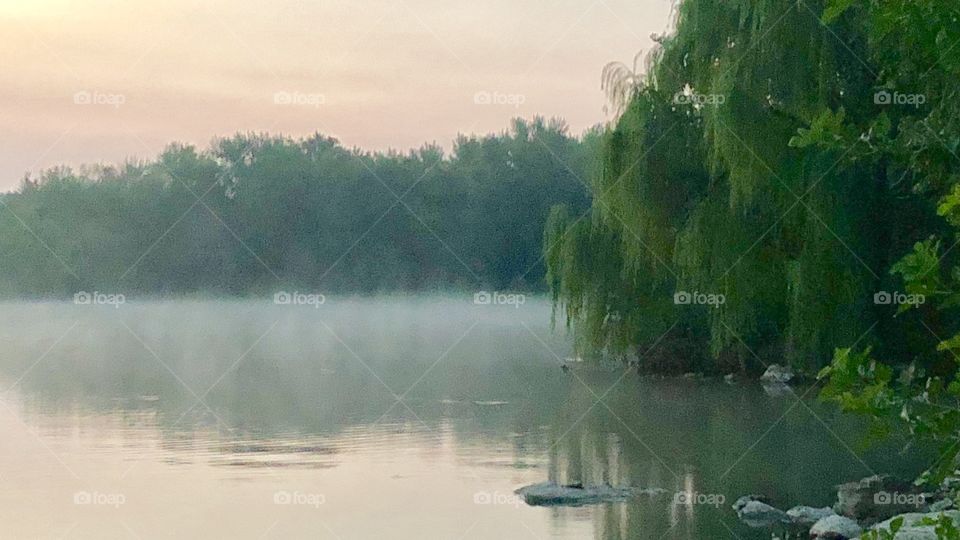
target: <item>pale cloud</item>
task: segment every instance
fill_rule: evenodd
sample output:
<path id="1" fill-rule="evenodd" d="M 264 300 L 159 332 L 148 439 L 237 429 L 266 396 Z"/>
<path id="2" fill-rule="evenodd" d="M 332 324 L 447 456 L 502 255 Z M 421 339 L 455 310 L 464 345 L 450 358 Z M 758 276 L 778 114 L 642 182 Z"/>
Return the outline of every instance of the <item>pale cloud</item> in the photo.
<path id="1" fill-rule="evenodd" d="M 25 171 L 53 165 L 121 161 L 127 157 L 149 157 L 171 140 L 205 145 L 214 137 L 242 131 L 268 131 L 300 136 L 318 131 L 340 138 L 347 145 L 374 149 L 407 148 L 432 140 L 447 145 L 458 133 L 501 131 L 513 116 L 561 116 L 577 131 L 603 120 L 599 76 L 602 65 L 611 60 L 630 61 L 637 51 L 651 47 L 650 34 L 667 28 L 670 0 L 498 0 L 274 1 L 91 0 L 81 3 L 57 0 L 0 0 L 0 190 L 14 186 Z M 478 91 L 523 96 L 522 102 L 479 107 L 473 100 Z M 101 97 L 101 104 L 77 105 L 75 95 L 84 92 Z M 276 103 L 277 93 L 307 97 L 292 105 Z"/>

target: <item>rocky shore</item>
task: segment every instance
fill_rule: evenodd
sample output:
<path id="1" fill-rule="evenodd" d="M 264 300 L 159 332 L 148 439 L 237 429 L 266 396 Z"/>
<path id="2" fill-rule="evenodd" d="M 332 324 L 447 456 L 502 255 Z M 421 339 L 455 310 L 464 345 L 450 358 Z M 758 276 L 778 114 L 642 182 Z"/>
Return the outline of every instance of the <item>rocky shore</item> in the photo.
<path id="1" fill-rule="evenodd" d="M 956 489 L 960 484 L 960 477 L 947 478 L 936 490 L 925 492 L 910 482 L 881 474 L 838 485 L 836 501 L 832 507 L 817 508 L 806 506 L 796 506 L 785 511 L 774 507 L 764 496 L 750 495 L 740 497 L 733 506 L 738 517 L 748 526 L 786 532 L 788 538 L 803 538 L 831 540 L 857 539 L 872 540 L 935 540 L 955 537 L 943 535 L 943 531 L 960 526 L 960 511 L 955 510 Z"/>

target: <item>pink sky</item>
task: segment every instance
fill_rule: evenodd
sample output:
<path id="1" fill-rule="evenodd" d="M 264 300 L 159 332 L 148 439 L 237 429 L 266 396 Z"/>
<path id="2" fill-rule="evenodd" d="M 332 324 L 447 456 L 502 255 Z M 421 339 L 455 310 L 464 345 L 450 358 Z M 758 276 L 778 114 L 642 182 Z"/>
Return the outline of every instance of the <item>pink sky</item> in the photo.
<path id="1" fill-rule="evenodd" d="M 605 120 L 599 83 L 602 66 L 613 59 L 630 63 L 637 52 L 651 47 L 650 35 L 667 28 L 671 0 L 363 0 L 211 0 L 198 2 L 181 0 L 0 0 L 0 190 L 14 188 L 24 173 L 59 164 L 114 163 L 129 157 L 151 157 L 172 140 L 206 146 L 213 137 L 251 130 L 301 136 L 318 131 L 338 138 L 346 145 L 371 149 L 410 148 L 431 140 L 447 146 L 458 133 L 483 133 L 503 130 L 512 116 L 563 116 L 576 131 Z"/>

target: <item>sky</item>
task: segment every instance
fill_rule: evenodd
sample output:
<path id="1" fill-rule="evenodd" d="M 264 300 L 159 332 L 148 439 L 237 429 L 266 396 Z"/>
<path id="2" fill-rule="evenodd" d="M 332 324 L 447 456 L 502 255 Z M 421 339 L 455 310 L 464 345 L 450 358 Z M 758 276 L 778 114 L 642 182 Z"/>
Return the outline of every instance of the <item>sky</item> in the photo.
<path id="1" fill-rule="evenodd" d="M 250 131 L 299 136 L 318 132 L 338 138 L 345 146 L 376 150 L 416 148 L 429 141 L 448 147 L 458 134 L 500 132 L 513 117 L 563 117 L 574 133 L 605 120 L 599 73 L 608 61 L 632 62 L 633 56 L 652 47 L 651 35 L 667 30 L 672 0 L 145 0 L 0 0 L 0 191 L 16 188 L 24 174 L 52 166 L 112 163 L 152 157 L 174 140 L 205 148 L 215 137 Z"/>

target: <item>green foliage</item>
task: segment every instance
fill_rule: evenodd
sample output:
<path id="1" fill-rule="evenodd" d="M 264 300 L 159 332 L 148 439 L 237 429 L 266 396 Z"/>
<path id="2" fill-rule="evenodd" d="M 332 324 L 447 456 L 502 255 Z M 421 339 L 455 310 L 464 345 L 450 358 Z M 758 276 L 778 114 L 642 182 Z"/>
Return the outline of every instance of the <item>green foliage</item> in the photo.
<path id="1" fill-rule="evenodd" d="M 960 540 L 960 529 L 958 529 L 953 520 L 948 516 L 941 514 L 934 524 L 938 540 Z"/>
<path id="2" fill-rule="evenodd" d="M 642 352 L 671 329 L 694 346 L 688 369 L 760 368 L 753 354 L 803 370 L 816 370 L 827 362 L 834 347 L 858 340 L 877 320 L 871 297 L 880 287 L 878 276 L 884 262 L 915 238 L 891 238 L 895 223 L 916 212 L 913 198 L 895 204 L 882 165 L 871 159 L 871 140 L 862 141 L 856 123 L 867 117 L 874 90 L 870 68 L 856 58 L 869 55 L 865 34 L 845 23 L 841 40 L 818 17 L 823 5 L 780 0 L 766 2 L 687 0 L 679 5 L 676 29 L 650 54 L 645 80 L 633 90 L 633 100 L 605 137 L 601 172 L 592 180 L 593 208 L 589 220 L 572 221 L 567 230 L 554 221 L 545 249 L 555 298 L 584 344 L 619 354 Z M 718 307 L 673 304 L 673 294 L 679 291 L 724 295 L 726 302 Z M 847 142 L 857 143 L 847 157 Z"/>
<path id="3" fill-rule="evenodd" d="M 889 191 L 899 200 L 919 198 L 924 214 L 916 214 L 913 221 L 898 223 L 892 232 L 897 238 L 918 237 L 910 246 L 891 257 L 891 271 L 905 291 L 927 301 L 911 306 L 901 306 L 897 314 L 911 314 L 895 336 L 908 344 L 895 356 L 873 361 L 870 349 L 860 353 L 839 349 L 832 365 L 821 374 L 829 380 L 822 397 L 837 401 L 846 409 L 871 416 L 878 423 L 905 426 L 915 437 L 939 442 L 943 454 L 920 480 L 935 483 L 956 469 L 960 435 L 960 328 L 954 312 L 960 303 L 960 262 L 954 249 L 960 226 L 960 181 L 957 150 L 960 145 L 960 103 L 957 83 L 960 79 L 960 63 L 950 49 L 960 41 L 960 5 L 942 0 L 903 1 L 833 0 L 824 13 L 824 19 L 856 30 L 866 37 L 878 104 L 883 105 L 858 119 L 846 119 L 845 126 L 830 125 L 836 132 L 863 131 L 869 152 L 851 152 L 852 158 L 874 163 L 887 173 Z M 944 538 L 957 538 L 953 524 L 941 520 L 936 532 Z M 903 105 L 890 104 L 886 99 L 898 93 L 921 97 Z M 852 150 L 852 137 L 841 135 L 848 150 Z M 895 370 L 898 377 L 885 376 Z"/>
<path id="4" fill-rule="evenodd" d="M 844 148 L 844 142 L 850 139 L 852 134 L 844 122 L 845 118 L 845 110 L 841 107 L 837 113 L 829 110 L 824 111 L 813 119 L 809 128 L 798 128 L 798 134 L 790 139 L 789 146 L 799 148 L 804 148 L 816 146 L 835 150 Z"/>
<path id="5" fill-rule="evenodd" d="M 950 516 L 941 513 L 937 518 L 923 518 L 914 525 L 924 527 L 932 527 L 937 540 L 960 540 L 960 531 Z M 860 538 L 864 540 L 894 540 L 904 524 L 904 517 L 899 517 L 892 520 L 888 529 L 872 530 L 866 531 Z"/>
<path id="6" fill-rule="evenodd" d="M 588 195 L 582 180 L 593 169 L 600 135 L 594 130 L 572 138 L 562 122 L 516 120 L 508 132 L 481 137 L 460 137 L 448 156 L 436 145 L 405 153 L 370 153 L 343 148 L 336 140 L 318 135 L 300 140 L 262 135 L 240 135 L 215 141 L 208 151 L 173 144 L 154 160 L 111 167 L 47 170 L 37 179 L 27 178 L 18 191 L 4 195 L 0 213 L 0 295 L 67 296 L 80 290 L 151 294 L 207 292 L 225 294 L 253 294 L 304 287 L 325 291 L 370 292 L 446 288 L 539 289 L 545 272 L 540 258 L 543 227 L 551 206 L 564 203 L 577 212 L 587 207 Z"/>
<path id="7" fill-rule="evenodd" d="M 892 273 L 900 274 L 903 279 L 907 292 L 911 294 L 922 295 L 926 298 L 931 298 L 944 295 L 945 292 L 939 278 L 940 242 L 931 238 L 923 242 L 916 243 L 912 252 L 906 255 L 892 267 Z M 910 305 L 903 305 L 901 309 L 908 309 Z"/>
<path id="8" fill-rule="evenodd" d="M 837 350 L 832 364 L 822 369 L 818 375 L 818 379 L 829 377 L 831 384 L 824 388 L 822 392 L 823 397 L 840 401 L 847 410 L 863 413 L 882 414 L 901 405 L 893 394 L 890 385 L 893 373 L 889 367 L 883 364 L 878 364 L 871 356 L 872 349 L 868 348 L 862 352 L 855 352 L 848 348 Z"/>
<path id="9" fill-rule="evenodd" d="M 831 23 L 835 21 L 854 4 L 857 0 L 829 0 L 826 5 L 826 8 L 822 16 L 822 20 L 826 23 Z"/>
<path id="10" fill-rule="evenodd" d="M 862 534 L 860 538 L 863 540 L 894 540 L 898 532 L 902 529 L 904 522 L 904 517 L 898 517 L 891 521 L 889 529 L 869 530 Z"/>

